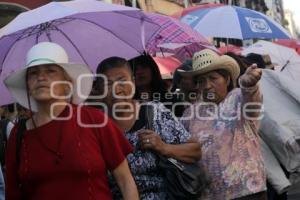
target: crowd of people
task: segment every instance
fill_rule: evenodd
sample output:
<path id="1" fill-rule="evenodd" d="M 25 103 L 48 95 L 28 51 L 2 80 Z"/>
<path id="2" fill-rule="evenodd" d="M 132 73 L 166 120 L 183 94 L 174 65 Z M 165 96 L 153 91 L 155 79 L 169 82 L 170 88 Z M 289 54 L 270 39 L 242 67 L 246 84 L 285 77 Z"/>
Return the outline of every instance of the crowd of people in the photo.
<path id="1" fill-rule="evenodd" d="M 225 200 L 268 200 L 266 172 L 260 146 L 258 129 L 261 117 L 262 95 L 260 91 L 259 82 L 262 75 L 262 64 L 256 60 L 247 62 L 232 54 L 220 55 L 208 48 L 195 53 L 192 59 L 185 62 L 175 71 L 171 88 L 167 87 L 154 60 L 148 55 L 142 55 L 129 61 L 119 57 L 110 57 L 98 64 L 95 80 L 87 65 L 70 63 L 67 54 L 63 48 L 57 44 L 49 42 L 40 42 L 27 52 L 26 65 L 13 73 L 4 81 L 6 86 L 18 104 L 18 116 L 8 117 L 8 110 L 3 110 L 1 116 L 9 120 L 9 124 L 5 130 L 7 145 L 5 149 L 5 162 L 0 173 L 0 196 L 5 196 L 7 200 L 34 199 L 40 200 L 55 199 L 129 199 L 158 200 L 171 199 L 166 189 L 165 175 L 158 165 L 159 157 L 163 156 L 187 163 L 195 163 L 203 166 L 210 180 L 202 195 L 196 199 Z M 153 109 L 152 119 L 147 118 L 147 109 L 150 105 Z M 89 78 L 83 78 L 79 85 L 78 80 L 82 74 L 89 74 Z M 147 126 L 147 120 L 153 121 L 152 127 Z"/>

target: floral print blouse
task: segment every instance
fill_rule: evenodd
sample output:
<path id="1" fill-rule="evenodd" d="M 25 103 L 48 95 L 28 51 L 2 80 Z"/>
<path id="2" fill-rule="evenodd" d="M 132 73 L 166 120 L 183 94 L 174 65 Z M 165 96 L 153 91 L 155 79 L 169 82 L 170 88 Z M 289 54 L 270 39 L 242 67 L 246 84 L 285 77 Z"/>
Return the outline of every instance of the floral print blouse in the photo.
<path id="1" fill-rule="evenodd" d="M 262 156 L 258 139 L 258 126 L 259 120 L 249 119 L 248 115 L 243 114 L 243 106 L 250 102 L 255 102 L 260 103 L 262 100 L 258 85 L 250 90 L 237 88 L 231 91 L 219 105 L 214 105 L 209 103 L 197 102 L 187 109 L 181 119 L 185 127 L 202 145 L 202 158 L 200 162 L 205 166 L 211 179 L 211 184 L 207 195 L 207 199 L 216 200 L 228 200 L 245 196 L 264 191 L 266 190 L 266 175 Z M 256 117 L 260 113 L 254 113 Z"/>
<path id="2" fill-rule="evenodd" d="M 126 132 L 125 135 L 134 148 L 133 153 L 129 154 L 127 158 L 130 169 L 137 186 L 141 200 L 164 200 L 168 199 L 165 186 L 164 177 L 161 171 L 157 166 L 158 158 L 155 153 L 148 151 L 141 150 L 139 146 L 138 133 L 139 130 L 144 129 L 146 124 L 145 120 L 141 120 L 145 122 L 139 123 L 141 126 L 136 130 L 131 130 Z M 173 115 L 170 110 L 164 107 L 163 103 L 155 102 L 148 102 L 143 104 L 153 106 L 153 131 L 159 134 L 163 141 L 169 144 L 178 144 L 186 142 L 190 137 L 190 133 L 186 131 L 182 124 Z M 118 188 L 116 184 L 111 181 L 112 191 L 115 199 L 122 199 Z M 141 114 L 142 109 L 141 107 L 139 119 L 143 118 L 144 113 Z M 134 127 L 137 127 L 135 123 Z"/>

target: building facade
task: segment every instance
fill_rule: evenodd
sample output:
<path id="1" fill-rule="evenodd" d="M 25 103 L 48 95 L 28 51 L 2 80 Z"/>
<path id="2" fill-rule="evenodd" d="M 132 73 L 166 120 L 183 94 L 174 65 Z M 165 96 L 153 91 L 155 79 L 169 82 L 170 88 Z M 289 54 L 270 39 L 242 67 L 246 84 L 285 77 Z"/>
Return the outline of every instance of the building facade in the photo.
<path id="1" fill-rule="evenodd" d="M 279 23 L 283 25 L 287 24 L 286 23 L 284 17 L 284 13 L 283 4 L 282 0 L 265 0 L 266 4 L 268 8 L 268 12 L 266 14 Z"/>
<path id="2" fill-rule="evenodd" d="M 234 5 L 244 7 L 258 11 L 264 13 L 266 13 L 269 9 L 266 4 L 265 0 L 132 0 L 129 2 L 138 2 L 140 8 L 146 11 L 155 12 L 164 14 L 169 15 L 171 15 L 182 10 L 183 9 L 187 7 L 208 3 L 222 3 L 228 5 Z M 281 2 L 281 0 L 276 1 Z M 282 3 L 281 5 L 280 9 L 281 7 L 282 9 Z"/>
<path id="3" fill-rule="evenodd" d="M 22 12 L 39 7 L 50 2 L 50 0 L 10 0 L 2 1 L 0 0 L 0 28 L 1 28 L 11 21 L 13 19 L 19 14 Z"/>
<path id="4" fill-rule="evenodd" d="M 292 12 L 289 10 L 285 10 L 285 20 L 287 21 L 287 25 L 286 26 L 288 30 L 293 37 L 293 38 L 297 38 L 298 36 L 296 25 L 294 20 L 294 16 L 293 12 Z"/>

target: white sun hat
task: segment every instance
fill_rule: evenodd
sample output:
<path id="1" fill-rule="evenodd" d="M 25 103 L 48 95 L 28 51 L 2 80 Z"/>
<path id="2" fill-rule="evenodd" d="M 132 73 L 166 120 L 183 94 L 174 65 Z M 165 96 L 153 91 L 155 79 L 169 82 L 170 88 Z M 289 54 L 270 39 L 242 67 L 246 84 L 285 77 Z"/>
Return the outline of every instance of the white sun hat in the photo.
<path id="1" fill-rule="evenodd" d="M 55 64 L 63 68 L 72 80 L 73 90 L 72 99 L 72 103 L 78 104 L 84 101 L 89 95 L 92 88 L 93 80 L 92 74 L 90 70 L 87 65 L 83 64 L 79 64 L 69 63 L 69 59 L 67 54 L 65 50 L 59 45 L 55 43 L 49 42 L 42 42 L 37 44 L 30 49 L 27 54 L 26 61 L 26 65 L 21 69 L 17 70 L 8 76 L 4 81 L 6 86 L 12 95 L 18 103 L 27 108 L 32 110 L 33 112 L 37 112 L 37 105 L 34 99 L 30 96 L 30 108 L 29 108 L 28 99 L 26 79 L 26 73 L 28 68 L 40 65 Z M 85 77 L 79 80 L 80 75 L 86 75 Z"/>
<path id="2" fill-rule="evenodd" d="M 179 68 L 178 72 L 183 76 L 195 76 L 207 73 L 214 70 L 223 69 L 229 72 L 232 80 L 235 83 L 240 73 L 240 69 L 238 64 L 234 59 L 229 56 L 225 55 L 220 56 L 215 52 L 209 49 L 204 49 L 194 54 L 192 62 L 192 70 L 184 71 L 186 70 L 180 70 Z"/>

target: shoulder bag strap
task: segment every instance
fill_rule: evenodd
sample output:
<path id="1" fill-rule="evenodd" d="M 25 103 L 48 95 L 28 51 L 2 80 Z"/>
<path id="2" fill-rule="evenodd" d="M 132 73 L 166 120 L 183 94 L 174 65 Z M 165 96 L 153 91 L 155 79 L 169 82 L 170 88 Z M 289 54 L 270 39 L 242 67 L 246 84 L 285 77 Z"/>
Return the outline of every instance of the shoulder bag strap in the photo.
<path id="1" fill-rule="evenodd" d="M 18 170 L 20 166 L 20 157 L 22 141 L 24 132 L 26 131 L 26 120 L 28 119 L 20 119 L 18 123 L 16 135 L 16 158 L 17 166 Z"/>

